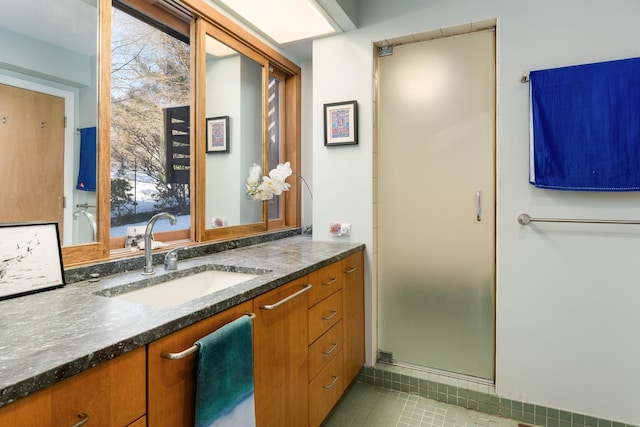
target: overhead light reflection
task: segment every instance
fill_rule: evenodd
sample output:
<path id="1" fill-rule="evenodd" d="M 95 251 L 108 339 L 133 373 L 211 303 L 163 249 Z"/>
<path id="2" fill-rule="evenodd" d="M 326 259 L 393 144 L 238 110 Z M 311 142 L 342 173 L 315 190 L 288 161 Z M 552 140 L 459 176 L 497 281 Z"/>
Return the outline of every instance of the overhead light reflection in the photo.
<path id="1" fill-rule="evenodd" d="M 336 30 L 324 15 L 315 1 L 311 0 L 217 0 L 245 20 L 278 43 L 282 44 L 337 32 Z"/>

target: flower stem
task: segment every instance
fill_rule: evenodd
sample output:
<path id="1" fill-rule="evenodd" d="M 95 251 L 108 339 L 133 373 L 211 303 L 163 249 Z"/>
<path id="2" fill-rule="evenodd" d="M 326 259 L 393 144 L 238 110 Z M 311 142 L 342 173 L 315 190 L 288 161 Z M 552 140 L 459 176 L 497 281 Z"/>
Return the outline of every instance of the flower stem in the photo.
<path id="1" fill-rule="evenodd" d="M 311 199 L 313 202 L 313 195 L 311 190 L 308 184 L 302 175 L 298 174 L 299 173 L 292 172 L 292 175 L 295 175 L 299 177 L 305 185 L 307 188 L 310 194 Z"/>

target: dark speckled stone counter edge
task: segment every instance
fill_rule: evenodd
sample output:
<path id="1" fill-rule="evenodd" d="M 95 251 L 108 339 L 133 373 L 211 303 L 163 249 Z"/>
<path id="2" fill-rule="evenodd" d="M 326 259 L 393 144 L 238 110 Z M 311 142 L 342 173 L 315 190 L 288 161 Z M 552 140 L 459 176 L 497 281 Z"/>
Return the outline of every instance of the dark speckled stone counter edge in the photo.
<path id="1" fill-rule="evenodd" d="M 301 234 L 300 228 L 295 228 L 243 238 L 219 242 L 190 245 L 183 250 L 179 251 L 178 255 L 180 260 L 209 255 L 215 253 L 281 239 Z M 124 272 L 138 270 L 142 270 L 145 264 L 144 251 L 138 251 L 139 255 L 134 257 L 130 257 L 74 267 L 65 270 L 65 283 L 69 284 L 87 280 L 89 280 L 91 274 L 96 274 L 101 277 L 107 276 Z M 153 253 L 152 258 L 154 265 L 163 264 L 165 255 L 168 250 Z"/>
<path id="2" fill-rule="evenodd" d="M 183 311 L 179 316 L 127 336 L 123 339 L 110 342 L 86 354 L 82 354 L 78 357 L 53 361 L 50 366 L 32 375 L 20 374 L 21 379 L 9 384 L 0 377 L 0 407 L 4 406 L 41 389 L 45 388 L 104 362 L 130 351 L 243 302 L 252 299 L 261 294 L 364 249 L 364 244 L 348 243 L 319 243 L 312 244 L 320 247 L 327 253 L 310 260 L 299 260 L 300 255 L 296 253 L 296 268 L 283 269 L 282 274 L 278 273 L 259 285 L 221 297 L 214 303 Z M 191 262 L 198 262 L 197 258 L 212 254 L 239 248 L 251 249 L 250 247 L 261 243 L 272 242 L 277 246 L 279 240 L 300 235 L 299 230 L 290 230 L 251 238 L 214 244 L 193 246 L 180 253 L 180 259 L 196 258 Z M 70 287 L 80 288 L 86 283 L 77 283 L 87 279 L 89 275 L 98 271 L 101 277 L 108 283 L 109 275 L 142 269 L 145 260 L 138 258 L 119 260 L 73 268 L 64 272 L 69 284 L 77 284 Z M 287 255 L 283 254 L 281 260 L 270 254 L 271 245 L 262 250 L 269 253 L 269 261 L 287 264 Z M 164 253 L 154 255 L 154 264 L 161 263 Z M 307 248 L 302 245 L 299 248 L 293 244 L 294 250 L 301 251 Z M 44 334 L 48 325 L 43 325 Z M 45 351 L 37 349 L 34 353 Z M 253 252 L 248 253 L 253 256 Z"/>

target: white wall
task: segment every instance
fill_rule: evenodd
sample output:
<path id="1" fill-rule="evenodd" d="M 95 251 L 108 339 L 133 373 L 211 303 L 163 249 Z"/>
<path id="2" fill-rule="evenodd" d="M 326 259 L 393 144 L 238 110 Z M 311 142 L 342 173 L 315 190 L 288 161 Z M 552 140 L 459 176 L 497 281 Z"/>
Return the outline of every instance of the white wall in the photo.
<path id="1" fill-rule="evenodd" d="M 394 1 L 368 0 L 362 10 L 359 30 L 313 42 L 313 103 L 314 239 L 335 240 L 327 231 L 329 221 L 351 222 L 353 230 L 350 240 L 365 243 L 371 260 L 373 215 L 372 154 L 373 123 L 372 110 L 373 77 L 372 42 L 493 18 L 497 18 L 498 106 L 497 141 L 497 392 L 504 397 L 640 425 L 640 367 L 640 339 L 635 327 L 640 324 L 640 290 L 636 265 L 640 255 L 640 227 L 612 225 L 540 224 L 520 226 L 515 219 L 523 211 L 539 217 L 640 219 L 640 197 L 637 193 L 601 194 L 551 191 L 532 188 L 528 183 L 528 86 L 517 81 L 522 71 L 621 58 L 640 56 L 639 2 L 633 0 L 595 1 L 568 1 L 542 0 L 534 3 L 509 0 Z M 328 148 L 323 146 L 322 104 L 355 99 L 359 102 L 360 145 Z M 375 350 L 375 317 L 373 312 L 375 289 L 367 289 L 369 320 L 367 327 L 370 356 Z M 371 286 L 372 266 L 368 264 L 367 283 Z"/>

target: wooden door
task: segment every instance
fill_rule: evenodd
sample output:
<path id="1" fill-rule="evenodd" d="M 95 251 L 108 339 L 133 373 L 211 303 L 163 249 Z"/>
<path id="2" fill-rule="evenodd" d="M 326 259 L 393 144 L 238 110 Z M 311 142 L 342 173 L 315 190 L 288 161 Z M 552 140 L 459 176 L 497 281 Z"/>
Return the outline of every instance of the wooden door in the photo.
<path id="1" fill-rule="evenodd" d="M 0 206 L 0 222 L 45 221 L 58 223 L 60 235 L 62 236 L 64 193 L 64 151 L 65 103 L 63 98 L 6 85 L 0 84 L 0 147 L 2 154 L 0 158 L 0 192 L 2 199 Z"/>
<path id="2" fill-rule="evenodd" d="M 307 293 L 301 293 L 307 283 L 306 276 L 257 297 L 254 301 L 256 316 L 254 320 L 254 365 L 255 387 L 256 423 L 257 427 L 305 427 L 308 423 L 308 337 L 307 314 L 308 304 Z M 286 299 L 296 294 L 292 299 Z"/>

